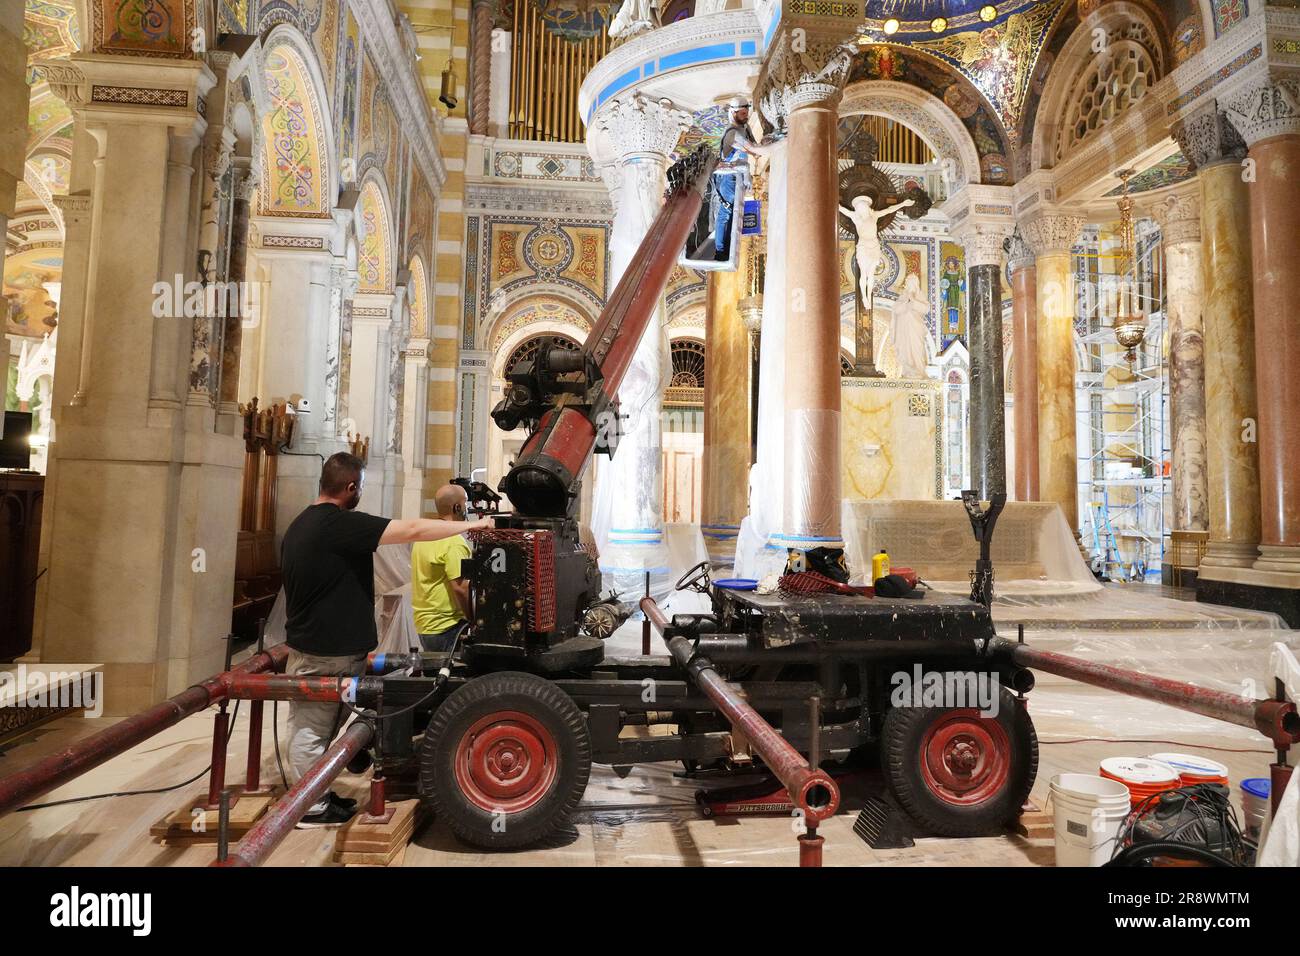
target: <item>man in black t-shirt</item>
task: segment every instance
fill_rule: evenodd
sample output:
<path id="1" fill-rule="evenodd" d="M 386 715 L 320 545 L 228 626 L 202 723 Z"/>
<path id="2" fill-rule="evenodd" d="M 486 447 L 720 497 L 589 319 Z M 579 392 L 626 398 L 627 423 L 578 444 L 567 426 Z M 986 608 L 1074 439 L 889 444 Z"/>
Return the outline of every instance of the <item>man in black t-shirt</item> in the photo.
<path id="1" fill-rule="evenodd" d="M 318 498 L 291 523 L 282 540 L 281 559 L 286 605 L 286 642 L 290 647 L 285 673 L 296 676 L 360 675 L 364 672 L 367 654 L 377 648 L 373 553 L 382 544 L 436 540 L 492 526 L 490 518 L 470 523 L 432 519 L 393 520 L 356 511 L 364 483 L 364 463 L 348 452 L 331 455 L 322 469 Z M 343 707 L 332 704 L 292 702 L 289 715 L 290 763 L 297 780 L 320 758 L 343 723 Z M 355 802 L 331 793 L 307 812 L 300 827 L 338 825 L 352 817 Z"/>

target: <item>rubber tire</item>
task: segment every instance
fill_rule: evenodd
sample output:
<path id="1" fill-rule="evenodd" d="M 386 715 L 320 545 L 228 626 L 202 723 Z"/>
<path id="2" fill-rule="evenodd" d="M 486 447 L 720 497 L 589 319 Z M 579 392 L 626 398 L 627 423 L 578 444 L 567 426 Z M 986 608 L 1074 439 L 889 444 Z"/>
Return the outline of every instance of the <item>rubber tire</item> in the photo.
<path id="1" fill-rule="evenodd" d="M 426 730 L 420 754 L 420 793 L 426 805 L 465 843 L 481 848 L 504 849 L 523 847 L 540 842 L 564 826 L 586 789 L 591 769 L 591 744 L 585 717 L 570 697 L 553 683 L 534 675 L 518 672 L 501 672 L 480 676 L 457 690 L 436 710 Z M 459 743 L 468 729 L 477 721 L 493 712 L 517 710 L 539 721 L 553 736 L 559 756 L 556 775 L 544 797 L 526 809 L 506 816 L 504 829 L 493 828 L 499 818 L 466 799 L 456 779 L 454 763 Z"/>
<path id="2" fill-rule="evenodd" d="M 920 770 L 922 741 L 928 727 L 952 708 L 928 707 L 894 707 L 887 711 L 883 726 L 880 752 L 882 769 L 893 796 L 921 828 L 934 836 L 969 837 L 992 835 L 1000 832 L 1017 817 L 1033 785 L 1038 765 L 1038 740 L 1027 711 L 1007 688 L 1001 687 L 998 715 L 995 719 L 1006 732 L 1011 751 L 1011 764 L 1005 785 L 980 803 L 967 806 L 955 806 L 934 795 L 924 781 Z"/>

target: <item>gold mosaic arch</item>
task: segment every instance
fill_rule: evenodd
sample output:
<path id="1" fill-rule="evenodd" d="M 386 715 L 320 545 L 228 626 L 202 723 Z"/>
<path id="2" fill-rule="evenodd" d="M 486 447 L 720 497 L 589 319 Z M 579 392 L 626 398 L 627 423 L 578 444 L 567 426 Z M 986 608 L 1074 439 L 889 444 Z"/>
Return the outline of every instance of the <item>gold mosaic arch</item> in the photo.
<path id="1" fill-rule="evenodd" d="M 392 290 L 392 235 L 387 206 L 376 179 L 370 177 L 362 187 L 357 207 L 358 262 L 359 292 L 388 292 Z"/>
<path id="2" fill-rule="evenodd" d="M 428 338 L 428 318 L 429 312 L 428 285 L 426 272 L 421 256 L 412 257 L 409 267 L 411 276 L 409 286 L 410 312 L 410 338 Z"/>
<path id="3" fill-rule="evenodd" d="M 259 190 L 259 211 L 262 215 L 323 218 L 328 216 L 330 199 L 327 175 L 325 129 L 317 92 L 307 65 L 296 48 L 285 41 L 271 47 L 264 58 L 263 75 L 267 93 L 268 109 L 262 120 L 263 145 L 262 156 L 263 174 Z"/>

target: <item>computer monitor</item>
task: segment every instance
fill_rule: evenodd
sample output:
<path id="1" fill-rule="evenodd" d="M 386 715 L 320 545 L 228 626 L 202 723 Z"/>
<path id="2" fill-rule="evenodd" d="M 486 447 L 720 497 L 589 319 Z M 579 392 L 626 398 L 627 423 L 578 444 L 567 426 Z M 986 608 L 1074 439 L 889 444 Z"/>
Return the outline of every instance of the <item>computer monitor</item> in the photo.
<path id="1" fill-rule="evenodd" d="M 8 411 L 4 412 L 3 430 L 0 434 L 0 468 L 25 469 L 30 468 L 30 437 L 32 425 L 32 416 L 31 412 Z"/>

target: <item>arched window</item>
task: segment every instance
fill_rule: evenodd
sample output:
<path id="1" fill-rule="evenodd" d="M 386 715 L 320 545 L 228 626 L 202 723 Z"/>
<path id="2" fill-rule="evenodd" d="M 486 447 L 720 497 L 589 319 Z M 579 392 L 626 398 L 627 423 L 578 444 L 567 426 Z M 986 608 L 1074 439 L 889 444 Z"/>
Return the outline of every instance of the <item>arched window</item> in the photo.
<path id="1" fill-rule="evenodd" d="M 679 339 L 671 342 L 670 347 L 672 375 L 665 396 L 665 402 L 674 405 L 702 405 L 705 376 L 705 344 L 693 339 Z"/>
<path id="2" fill-rule="evenodd" d="M 1076 81 L 1067 100 L 1069 104 L 1063 117 L 1057 147 L 1056 158 L 1059 162 L 1075 147 L 1114 120 L 1143 98 L 1160 77 L 1157 65 L 1148 49 L 1132 38 L 1110 42 L 1105 53 L 1094 59 Z"/>
<path id="3" fill-rule="evenodd" d="M 514 349 L 504 365 L 503 374 L 507 379 L 520 363 L 534 360 L 543 347 L 548 349 L 559 348 L 569 351 L 576 351 L 581 347 L 578 343 L 567 336 L 559 334 L 546 334 L 535 336 L 526 340 Z"/>

